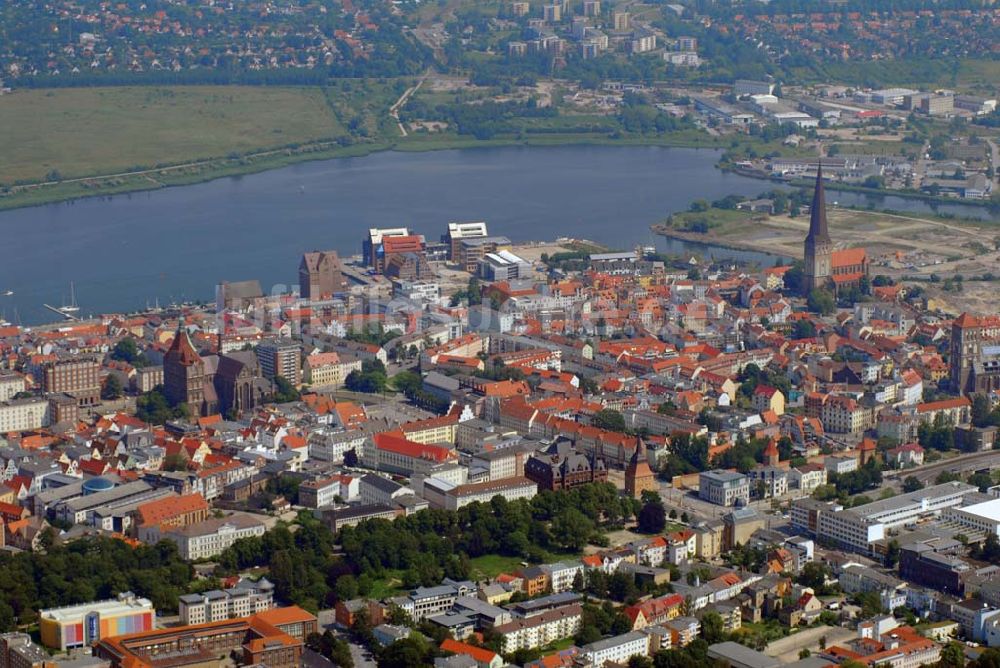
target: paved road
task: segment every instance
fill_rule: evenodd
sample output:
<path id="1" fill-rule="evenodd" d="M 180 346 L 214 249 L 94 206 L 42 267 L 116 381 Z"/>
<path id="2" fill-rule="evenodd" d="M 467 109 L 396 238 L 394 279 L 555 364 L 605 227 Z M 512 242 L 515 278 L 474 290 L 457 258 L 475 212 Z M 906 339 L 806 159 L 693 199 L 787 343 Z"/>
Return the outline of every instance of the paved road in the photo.
<path id="1" fill-rule="evenodd" d="M 984 468 L 1000 468 L 1000 452 L 994 451 L 983 452 L 966 454 L 925 465 L 921 467 L 908 469 L 901 471 L 888 472 L 884 474 L 887 478 L 902 478 L 913 476 L 925 483 L 932 482 L 941 472 L 950 471 L 961 473 L 965 473 Z"/>
<path id="2" fill-rule="evenodd" d="M 338 637 L 347 641 L 348 643 L 354 665 L 357 668 L 377 668 L 377 665 L 368 649 L 352 640 L 350 636 L 334 625 L 335 613 L 334 609 L 327 609 L 318 611 L 317 619 L 321 628 L 330 630 Z"/>

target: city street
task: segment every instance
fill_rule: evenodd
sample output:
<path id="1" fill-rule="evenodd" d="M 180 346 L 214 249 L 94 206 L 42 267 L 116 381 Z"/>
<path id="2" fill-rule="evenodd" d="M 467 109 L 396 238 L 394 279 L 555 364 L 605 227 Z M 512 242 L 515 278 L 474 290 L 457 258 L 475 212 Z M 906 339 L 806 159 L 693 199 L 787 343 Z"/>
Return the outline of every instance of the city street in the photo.
<path id="1" fill-rule="evenodd" d="M 349 635 L 335 626 L 335 612 L 332 608 L 318 611 L 317 617 L 320 627 L 324 630 L 329 629 L 338 637 L 344 640 L 348 643 L 355 668 L 376 668 L 377 664 L 374 660 L 370 651 L 363 646 L 353 641 Z"/>

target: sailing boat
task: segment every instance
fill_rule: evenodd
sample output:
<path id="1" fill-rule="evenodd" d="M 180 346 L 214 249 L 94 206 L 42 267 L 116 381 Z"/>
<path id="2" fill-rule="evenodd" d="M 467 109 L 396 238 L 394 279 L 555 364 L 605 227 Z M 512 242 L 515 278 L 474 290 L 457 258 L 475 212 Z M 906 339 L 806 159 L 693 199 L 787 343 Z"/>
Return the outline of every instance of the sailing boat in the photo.
<path id="1" fill-rule="evenodd" d="M 60 311 L 64 313 L 73 313 L 79 311 L 80 309 L 76 302 L 75 295 L 74 285 L 72 281 L 70 283 L 70 305 L 64 305 L 58 309 Z"/>

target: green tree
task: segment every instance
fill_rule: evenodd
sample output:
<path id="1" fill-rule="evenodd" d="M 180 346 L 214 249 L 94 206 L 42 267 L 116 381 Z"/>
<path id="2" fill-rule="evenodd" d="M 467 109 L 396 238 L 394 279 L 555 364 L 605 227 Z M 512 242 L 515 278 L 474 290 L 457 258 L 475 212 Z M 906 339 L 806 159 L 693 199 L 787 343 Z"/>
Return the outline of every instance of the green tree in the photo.
<path id="1" fill-rule="evenodd" d="M 119 399 L 123 393 L 123 387 L 119 377 L 114 373 L 112 373 L 107 376 L 101 391 L 101 398 L 105 400 L 112 400 Z"/>
<path id="2" fill-rule="evenodd" d="M 638 518 L 638 528 L 641 533 L 658 534 L 662 532 L 666 525 L 666 513 L 663 504 L 658 501 L 652 501 L 644 504 L 641 509 Z"/>
<path id="3" fill-rule="evenodd" d="M 571 507 L 566 507 L 553 519 L 551 530 L 553 539 L 563 547 L 574 551 L 583 548 L 594 529 L 594 522 L 578 509 Z"/>
<path id="4" fill-rule="evenodd" d="M 613 409 L 602 409 L 595 414 L 592 421 L 593 426 L 609 431 L 622 432 L 626 432 L 626 426 L 624 417 L 621 412 Z"/>
<path id="5" fill-rule="evenodd" d="M 711 611 L 704 614 L 701 619 L 701 634 L 703 639 L 710 644 L 721 642 L 725 639 L 724 623 L 720 615 L 717 612 Z"/>
<path id="6" fill-rule="evenodd" d="M 145 366 L 149 363 L 140 351 L 135 339 L 131 337 L 125 337 L 117 342 L 109 355 L 111 359 L 128 363 L 137 368 Z"/>
<path id="7" fill-rule="evenodd" d="M 807 300 L 807 306 L 812 311 L 824 315 L 831 315 L 836 309 L 836 301 L 832 293 L 827 290 L 818 288 L 812 290 L 809 294 Z"/>
<path id="8" fill-rule="evenodd" d="M 916 491 L 923 489 L 924 485 L 919 479 L 914 476 L 909 476 L 904 479 L 902 487 L 904 492 L 908 492 L 907 493 Z"/>
<path id="9" fill-rule="evenodd" d="M 275 390 L 273 396 L 273 400 L 277 403 L 285 403 L 297 401 L 302 397 L 299 392 L 284 376 L 275 376 L 274 381 Z"/>

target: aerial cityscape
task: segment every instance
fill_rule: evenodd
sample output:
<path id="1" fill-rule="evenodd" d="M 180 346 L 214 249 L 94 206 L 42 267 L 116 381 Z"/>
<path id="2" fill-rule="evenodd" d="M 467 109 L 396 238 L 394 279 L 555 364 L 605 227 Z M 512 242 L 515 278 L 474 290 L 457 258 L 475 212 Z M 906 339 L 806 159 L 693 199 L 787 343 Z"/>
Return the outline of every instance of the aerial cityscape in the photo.
<path id="1" fill-rule="evenodd" d="M 0 309 L 0 668 L 326 668 L 1000 668 L 1000 110 L 1000 8 L 981 0 L 45 0 L 0 2 Z"/>

